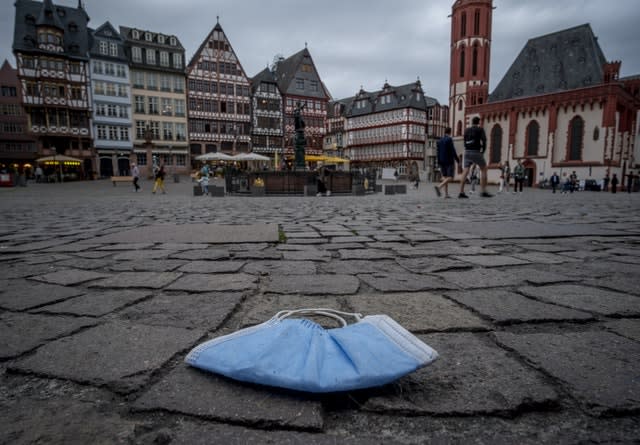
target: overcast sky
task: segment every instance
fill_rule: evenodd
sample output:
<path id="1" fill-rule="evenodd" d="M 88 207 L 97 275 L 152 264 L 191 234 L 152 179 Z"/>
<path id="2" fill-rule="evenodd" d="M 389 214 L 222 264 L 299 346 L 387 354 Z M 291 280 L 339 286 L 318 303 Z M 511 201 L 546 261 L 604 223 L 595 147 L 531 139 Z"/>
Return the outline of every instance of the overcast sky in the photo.
<path id="1" fill-rule="evenodd" d="M 425 93 L 444 104 L 448 103 L 450 27 L 449 16 L 454 0 L 250 0 L 83 0 L 91 20 L 89 25 L 94 29 L 109 20 L 116 28 L 121 25 L 177 36 L 185 48 L 187 62 L 215 25 L 217 16 L 247 75 L 251 78 L 270 63 L 278 53 L 287 57 L 304 48 L 306 42 L 322 79 L 335 99 L 352 96 L 362 87 L 369 91 L 380 90 L 386 79 L 392 85 L 401 85 L 421 79 Z M 640 74 L 640 34 L 638 30 L 639 0 L 494 0 L 490 92 L 495 88 L 528 39 L 590 22 L 607 60 L 622 60 L 621 76 Z M 11 52 L 15 13 L 14 0 L 0 0 L 0 59 L 8 58 L 15 67 L 15 58 Z M 77 0 L 54 0 L 55 4 L 76 7 Z"/>

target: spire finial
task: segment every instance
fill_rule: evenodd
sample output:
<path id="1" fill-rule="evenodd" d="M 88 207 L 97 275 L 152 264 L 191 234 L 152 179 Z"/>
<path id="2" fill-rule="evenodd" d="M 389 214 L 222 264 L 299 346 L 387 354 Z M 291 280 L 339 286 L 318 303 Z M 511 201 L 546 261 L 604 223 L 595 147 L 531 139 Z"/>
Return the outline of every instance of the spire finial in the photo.
<path id="1" fill-rule="evenodd" d="M 218 25 L 219 23 L 219 15 L 216 16 L 217 22 Z"/>
<path id="2" fill-rule="evenodd" d="M 306 41 L 305 40 L 305 48 L 306 50 L 308 45 Z"/>

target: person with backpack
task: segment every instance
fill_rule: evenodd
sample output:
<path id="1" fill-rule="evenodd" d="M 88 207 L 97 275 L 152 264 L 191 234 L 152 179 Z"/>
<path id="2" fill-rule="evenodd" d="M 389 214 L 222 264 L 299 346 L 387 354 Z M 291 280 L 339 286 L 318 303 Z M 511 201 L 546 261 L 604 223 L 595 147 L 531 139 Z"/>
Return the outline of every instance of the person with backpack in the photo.
<path id="1" fill-rule="evenodd" d="M 445 136 L 440 139 L 437 143 L 437 158 L 443 180 L 439 184 L 435 186 L 435 190 L 438 197 L 441 197 L 441 191 L 444 187 L 445 198 L 450 198 L 448 191 L 448 183 L 454 179 L 454 163 L 461 163 L 455 149 L 451 136 L 451 128 L 447 127 L 445 130 Z"/>
<path id="2" fill-rule="evenodd" d="M 518 192 L 523 193 L 523 186 L 525 179 L 525 170 L 523 165 L 520 160 L 518 160 L 513 172 L 514 180 L 514 194 Z"/>
<path id="3" fill-rule="evenodd" d="M 466 129 L 464 135 L 464 144 L 465 148 L 464 155 L 464 169 L 462 174 L 460 191 L 458 197 L 465 199 L 469 197 L 464 193 L 465 183 L 471 167 L 474 163 L 480 168 L 481 172 L 480 183 L 481 190 L 480 197 L 494 197 L 486 191 L 487 181 L 487 165 L 484 157 L 484 153 L 486 149 L 486 135 L 484 130 L 480 125 L 480 118 L 476 116 L 472 120 L 472 126 Z"/>

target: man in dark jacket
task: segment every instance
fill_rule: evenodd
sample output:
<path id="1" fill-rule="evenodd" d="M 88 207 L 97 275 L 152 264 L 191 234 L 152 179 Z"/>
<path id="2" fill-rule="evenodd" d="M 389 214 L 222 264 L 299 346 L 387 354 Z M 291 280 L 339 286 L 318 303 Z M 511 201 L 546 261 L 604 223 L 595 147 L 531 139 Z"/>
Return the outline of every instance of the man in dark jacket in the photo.
<path id="1" fill-rule="evenodd" d="M 451 136 L 451 128 L 447 127 L 445 130 L 445 136 L 438 141 L 437 146 L 437 157 L 443 179 L 442 179 L 441 183 L 435 186 L 436 195 L 441 196 L 441 190 L 444 186 L 445 198 L 449 198 L 448 187 L 448 183 L 454 179 L 455 171 L 455 163 L 461 163 L 456 152 Z"/>
<path id="2" fill-rule="evenodd" d="M 486 191 L 487 181 L 487 165 L 484 157 L 484 153 L 486 149 L 486 135 L 483 128 L 480 125 L 480 118 L 476 116 L 472 120 L 472 126 L 466 129 L 464 135 L 464 144 L 465 148 L 464 157 L 464 170 L 462 174 L 459 198 L 469 198 L 464 192 L 465 183 L 471 166 L 475 164 L 480 168 L 481 172 L 480 184 L 481 188 L 481 197 L 493 197 Z"/>
<path id="3" fill-rule="evenodd" d="M 554 173 L 551 177 L 550 181 L 553 193 L 556 193 L 556 190 L 560 183 L 560 179 L 557 173 L 555 171 Z"/>

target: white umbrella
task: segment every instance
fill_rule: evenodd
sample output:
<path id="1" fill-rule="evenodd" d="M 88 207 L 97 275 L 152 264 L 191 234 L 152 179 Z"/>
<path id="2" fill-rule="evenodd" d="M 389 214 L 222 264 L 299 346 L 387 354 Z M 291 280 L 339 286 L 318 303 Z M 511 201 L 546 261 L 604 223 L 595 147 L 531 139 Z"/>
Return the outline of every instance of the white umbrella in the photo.
<path id="1" fill-rule="evenodd" d="M 212 153 L 208 153 L 201 155 L 197 156 L 195 159 L 199 161 L 228 161 L 235 160 L 235 158 L 231 156 L 224 153 L 218 152 L 214 152 Z"/>
<path id="2" fill-rule="evenodd" d="M 64 162 L 69 161 L 82 162 L 82 160 L 77 158 L 75 158 L 63 155 L 53 155 L 44 157 L 35 160 L 39 163 L 48 162 Z"/>
<path id="3" fill-rule="evenodd" d="M 233 159 L 239 161 L 271 161 L 271 158 L 270 158 L 266 156 L 255 153 L 251 152 L 253 153 L 243 153 L 233 156 Z"/>

